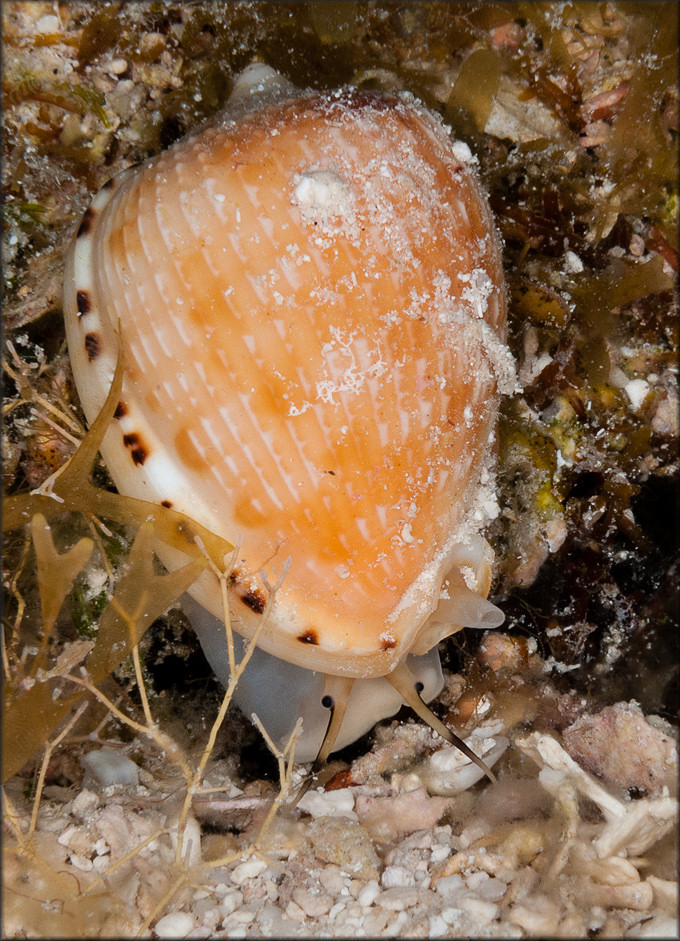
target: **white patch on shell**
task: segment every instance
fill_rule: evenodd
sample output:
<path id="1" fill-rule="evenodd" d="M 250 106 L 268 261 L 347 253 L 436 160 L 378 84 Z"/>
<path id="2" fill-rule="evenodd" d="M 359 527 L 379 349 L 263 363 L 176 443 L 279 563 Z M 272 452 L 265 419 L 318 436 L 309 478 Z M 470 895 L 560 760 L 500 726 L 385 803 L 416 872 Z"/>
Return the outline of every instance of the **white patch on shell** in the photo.
<path id="1" fill-rule="evenodd" d="M 353 198 L 351 188 L 337 172 L 318 169 L 309 169 L 293 176 L 293 192 L 290 203 L 299 209 L 304 219 L 312 224 L 327 221 L 330 217 L 347 214 L 353 210 Z"/>

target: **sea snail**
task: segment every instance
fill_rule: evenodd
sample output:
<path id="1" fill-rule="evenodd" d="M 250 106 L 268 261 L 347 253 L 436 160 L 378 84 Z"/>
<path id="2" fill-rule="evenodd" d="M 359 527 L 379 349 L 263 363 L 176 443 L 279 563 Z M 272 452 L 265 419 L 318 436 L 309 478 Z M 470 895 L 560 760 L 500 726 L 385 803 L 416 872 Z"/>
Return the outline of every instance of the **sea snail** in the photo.
<path id="1" fill-rule="evenodd" d="M 247 640 L 261 618 L 265 595 L 261 575 L 289 565 L 235 699 L 246 714 L 256 713 L 275 741 L 283 743 L 300 715 L 304 719 L 295 757 L 304 762 L 350 743 L 407 701 L 444 735 L 446 731 L 425 705 L 442 690 L 437 643 L 463 626 L 496 627 L 504 615 L 487 600 L 493 553 L 479 531 L 497 507 L 492 486 L 498 395 L 512 387 L 513 363 L 504 342 L 505 302 L 500 246 L 467 146 L 454 142 L 442 122 L 413 97 L 345 88 L 333 93 L 300 92 L 270 68 L 255 63 L 237 77 L 231 99 L 218 118 L 153 159 L 119 174 L 100 191 L 83 218 L 67 264 L 64 306 L 71 362 L 83 408 L 90 423 L 102 405 L 112 380 L 120 334 L 125 369 L 122 398 L 100 450 L 118 488 L 123 493 L 172 506 L 235 543 L 240 537 L 240 554 L 230 591 L 233 626 Z M 219 582 L 206 571 L 185 599 L 184 609 L 219 680 L 227 684 L 228 664 Z M 172 569 L 183 560 L 174 550 L 159 547 L 159 556 Z"/>

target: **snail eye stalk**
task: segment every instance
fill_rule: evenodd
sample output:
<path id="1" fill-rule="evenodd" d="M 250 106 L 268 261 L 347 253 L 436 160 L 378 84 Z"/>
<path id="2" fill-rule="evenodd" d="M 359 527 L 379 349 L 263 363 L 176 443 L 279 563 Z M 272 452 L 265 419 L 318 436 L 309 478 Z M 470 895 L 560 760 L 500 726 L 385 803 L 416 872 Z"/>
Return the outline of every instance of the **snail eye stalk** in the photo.
<path id="1" fill-rule="evenodd" d="M 414 682 L 412 675 L 406 665 L 402 663 L 391 673 L 386 678 L 418 716 L 445 740 L 457 748 L 467 757 L 495 784 L 497 779 L 485 762 L 470 749 L 462 739 L 446 727 L 442 721 L 429 709 L 420 696 L 424 685 L 419 682 Z"/>
<path id="2" fill-rule="evenodd" d="M 318 753 L 312 765 L 309 775 L 296 794 L 291 802 L 290 807 L 294 807 L 313 784 L 332 751 L 343 721 L 354 682 L 354 678 L 327 676 L 321 704 L 324 708 L 331 710 L 327 728 Z M 332 689 L 332 693 L 327 690 Z"/>

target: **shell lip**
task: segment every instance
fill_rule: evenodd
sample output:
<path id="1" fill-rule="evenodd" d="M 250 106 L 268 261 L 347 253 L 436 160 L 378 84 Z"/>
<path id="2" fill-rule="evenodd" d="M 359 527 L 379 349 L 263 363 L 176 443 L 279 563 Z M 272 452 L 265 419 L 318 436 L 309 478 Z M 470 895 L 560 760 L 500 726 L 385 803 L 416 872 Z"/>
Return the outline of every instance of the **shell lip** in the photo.
<path id="1" fill-rule="evenodd" d="M 385 629 L 395 641 L 394 645 L 381 650 L 377 639 L 369 646 L 333 650 L 322 644 L 317 645 L 301 642 L 298 631 L 290 632 L 291 612 L 288 607 L 275 600 L 269 614 L 269 619 L 259 636 L 258 646 L 269 654 L 301 667 L 329 675 L 363 678 L 387 676 L 410 654 L 422 655 L 431 649 L 442 639 L 462 629 L 462 625 L 451 619 L 443 625 L 430 623 L 431 617 L 436 617 L 442 583 L 450 573 L 462 580 L 461 569 L 469 570 L 476 585 L 476 594 L 484 604 L 491 580 L 490 558 L 492 551 L 487 541 L 481 536 L 469 536 L 462 545 L 454 535 L 427 572 L 415 581 L 422 583 L 411 593 L 410 602 L 399 609 L 397 616 Z M 230 595 L 230 615 L 233 628 L 247 640 L 252 637 L 260 622 L 261 614 L 232 591 Z M 215 575 L 206 571 L 189 591 L 195 601 L 216 617 L 222 618 L 219 584 Z M 165 564 L 178 564 L 169 557 L 176 553 L 164 546 L 158 552 Z"/>

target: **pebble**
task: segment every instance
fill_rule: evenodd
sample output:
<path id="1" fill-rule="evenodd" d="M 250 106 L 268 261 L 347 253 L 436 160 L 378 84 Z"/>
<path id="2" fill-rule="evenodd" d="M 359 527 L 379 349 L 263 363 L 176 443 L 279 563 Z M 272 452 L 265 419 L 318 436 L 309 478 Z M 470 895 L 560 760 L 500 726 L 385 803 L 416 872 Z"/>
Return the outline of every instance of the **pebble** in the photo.
<path id="1" fill-rule="evenodd" d="M 489 876 L 487 872 L 483 871 L 475 871 L 466 876 L 466 886 L 476 892 L 487 882 L 489 881 Z"/>
<path id="2" fill-rule="evenodd" d="M 498 905 L 475 896 L 461 896 L 456 903 L 460 909 L 467 912 L 474 917 L 476 921 L 484 924 L 488 924 L 496 919 L 498 915 L 499 909 Z"/>
<path id="3" fill-rule="evenodd" d="M 243 896 L 241 892 L 237 890 L 232 890 L 225 893 L 221 901 L 219 906 L 223 917 L 227 917 L 241 905 L 243 901 Z"/>
<path id="4" fill-rule="evenodd" d="M 102 787 L 109 787 L 113 785 L 119 785 L 136 786 L 139 782 L 139 770 L 136 764 L 119 751 L 108 747 L 103 748 L 89 752 L 80 759 L 82 767 L 91 774 Z"/>
<path id="5" fill-rule="evenodd" d="M 61 24 L 59 18 L 55 15 L 43 15 L 36 22 L 35 27 L 37 32 L 43 34 L 55 34 L 59 32 Z"/>
<path id="6" fill-rule="evenodd" d="M 209 938 L 212 936 L 212 931 L 208 926 L 204 925 L 199 925 L 191 930 L 186 937 L 189 939 L 201 939 L 201 940 Z"/>
<path id="7" fill-rule="evenodd" d="M 291 919 L 298 922 L 304 921 L 305 917 L 305 913 L 304 912 L 297 903 L 291 900 L 285 910 L 285 914 Z"/>
<path id="8" fill-rule="evenodd" d="M 640 257 L 643 253 L 645 249 L 645 242 L 639 234 L 633 232 L 629 244 L 629 253 L 635 257 Z"/>
<path id="9" fill-rule="evenodd" d="M 382 874 L 381 879 L 382 886 L 386 888 L 391 888 L 399 886 L 414 886 L 416 881 L 414 872 L 402 866 L 387 866 Z"/>
<path id="10" fill-rule="evenodd" d="M 238 925 L 233 927 L 226 930 L 226 936 L 230 938 L 245 938 L 248 932 L 246 926 L 242 925 Z"/>
<path id="11" fill-rule="evenodd" d="M 162 939 L 185 938 L 193 929 L 195 925 L 193 916 L 187 913 L 186 912 L 172 912 L 162 917 L 155 925 L 153 930 L 157 937 Z"/>
<path id="12" fill-rule="evenodd" d="M 559 923 L 559 909 L 557 904 L 545 896 L 535 895 L 523 903 L 519 903 L 513 906 L 508 913 L 508 917 L 511 923 L 519 925 L 529 936 L 547 937 L 554 936 L 556 930 Z"/>
<path id="13" fill-rule="evenodd" d="M 93 861 L 88 857 L 77 854 L 72 854 L 70 857 L 70 862 L 72 866 L 80 871 L 87 872 L 91 871 L 93 868 Z"/>
<path id="14" fill-rule="evenodd" d="M 110 74 L 116 76 L 124 74 L 128 67 L 128 62 L 123 58 L 114 58 L 108 65 L 106 70 Z"/>
<path id="15" fill-rule="evenodd" d="M 485 871 L 479 871 L 471 874 L 467 877 L 466 882 L 468 888 L 473 890 L 479 897 L 489 901 L 498 901 L 507 892 L 507 884 L 500 880 L 489 876 Z"/>
<path id="16" fill-rule="evenodd" d="M 361 917 L 358 926 L 363 929 L 365 937 L 376 937 L 384 930 L 387 923 L 387 915 L 384 911 L 372 909 Z"/>
<path id="17" fill-rule="evenodd" d="M 406 923 L 408 919 L 406 912 L 400 911 L 392 920 L 388 922 L 387 929 L 390 935 L 393 937 L 397 936 Z"/>
<path id="18" fill-rule="evenodd" d="M 645 379 L 637 378 L 629 381 L 626 385 L 624 390 L 628 396 L 634 411 L 636 411 L 640 408 L 650 389 L 649 383 Z"/>
<path id="19" fill-rule="evenodd" d="M 222 920 L 223 914 L 217 907 L 210 907 L 203 909 L 196 907 L 194 910 L 200 917 L 201 924 L 207 927 L 212 931 L 216 928 L 218 923 Z"/>
<path id="20" fill-rule="evenodd" d="M 251 923 L 255 918 L 255 913 L 246 909 L 242 909 L 232 913 L 229 918 L 229 922 L 239 925 L 246 925 Z"/>
<path id="21" fill-rule="evenodd" d="M 669 914 L 673 915 L 677 915 L 678 911 L 678 882 L 661 879 L 653 875 L 649 875 L 646 880 L 653 890 L 654 902 Z"/>
<path id="22" fill-rule="evenodd" d="M 387 889 L 382 892 L 377 896 L 376 901 L 379 906 L 385 909 L 393 911 L 401 911 L 417 904 L 421 899 L 421 892 L 415 888 L 407 887 L 396 887 Z"/>
<path id="23" fill-rule="evenodd" d="M 461 875 L 455 874 L 441 878 L 436 882 L 435 891 L 445 897 L 449 897 L 458 894 L 464 885 Z"/>
<path id="24" fill-rule="evenodd" d="M 279 896 L 279 891 L 277 886 L 274 881 L 266 880 L 264 887 L 267 899 L 270 901 L 276 901 Z"/>
<path id="25" fill-rule="evenodd" d="M 144 59 L 151 59 L 158 56 L 166 46 L 166 40 L 162 33 L 156 32 L 148 32 L 143 35 L 139 41 L 139 50 Z"/>
<path id="26" fill-rule="evenodd" d="M 461 924 L 462 912 L 459 908 L 451 906 L 442 910 L 442 917 L 449 926 Z"/>
<path id="27" fill-rule="evenodd" d="M 331 864 L 322 869 L 319 878 L 323 887 L 330 895 L 337 896 L 341 894 L 347 895 L 348 891 L 346 885 L 346 881 L 339 866 Z"/>
<path id="28" fill-rule="evenodd" d="M 64 830 L 57 838 L 57 842 L 68 849 L 77 854 L 84 855 L 88 855 L 92 848 L 92 836 L 86 828 L 81 826 L 71 825 Z"/>
<path id="29" fill-rule="evenodd" d="M 438 844 L 431 849 L 431 863 L 436 864 L 442 862 L 451 854 L 451 849 L 449 845 L 443 844 Z"/>
<path id="30" fill-rule="evenodd" d="M 315 816 L 348 817 L 356 821 L 357 817 L 354 811 L 354 794 L 350 788 L 343 788 L 326 792 L 322 790 L 308 791 L 301 799 L 298 804 L 299 808 Z"/>
<path id="31" fill-rule="evenodd" d="M 267 868 L 267 863 L 260 859 L 253 856 L 235 867 L 231 874 L 231 880 L 235 885 L 240 885 L 260 874 Z"/>
<path id="32" fill-rule="evenodd" d="M 346 908 L 346 904 L 345 901 L 337 901 L 331 908 L 328 913 L 329 920 L 332 920 L 336 918 L 338 914 Z"/>
<path id="33" fill-rule="evenodd" d="M 570 273 L 581 273 L 584 269 L 583 263 L 578 255 L 577 255 L 572 251 L 566 251 L 564 255 L 564 270 Z"/>
<path id="34" fill-rule="evenodd" d="M 488 901 L 496 902 L 503 898 L 507 891 L 508 887 L 506 883 L 496 878 L 490 877 L 478 891 L 479 896 Z"/>
<path id="35" fill-rule="evenodd" d="M 71 813 L 77 817 L 84 818 L 90 815 L 99 805 L 99 798 L 97 794 L 87 789 L 82 789 L 74 799 L 71 806 Z"/>
<path id="36" fill-rule="evenodd" d="M 218 896 L 230 896 L 237 897 L 242 901 L 242 894 L 239 890 L 234 888 L 223 881 L 221 881 L 214 884 L 212 888 L 213 892 Z"/>
<path id="37" fill-rule="evenodd" d="M 448 937 L 449 933 L 449 927 L 447 923 L 441 915 L 434 915 L 429 917 L 429 927 L 428 936 L 431 938 L 435 938 Z"/>
<path id="38" fill-rule="evenodd" d="M 360 894 L 366 883 L 359 879 L 350 879 L 348 888 L 350 896 L 356 900 Z"/>
<path id="39" fill-rule="evenodd" d="M 360 892 L 357 898 L 357 903 L 363 907 L 370 907 L 380 894 L 380 889 L 376 880 L 370 880 Z"/>
<path id="40" fill-rule="evenodd" d="M 279 907 L 272 904 L 267 904 L 258 912 L 257 919 L 257 923 L 261 932 L 262 936 L 277 938 L 290 937 L 292 933 L 291 929 L 297 925 L 287 917 Z M 251 929 L 252 933 L 260 933 Z"/>
<path id="41" fill-rule="evenodd" d="M 313 891 L 312 889 L 302 887 L 295 890 L 292 895 L 292 899 L 302 910 L 308 917 L 317 917 L 328 913 L 333 905 L 333 900 L 327 893 L 322 890 Z"/>

